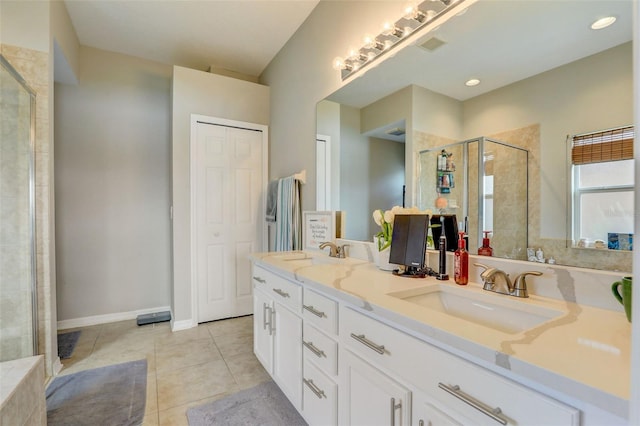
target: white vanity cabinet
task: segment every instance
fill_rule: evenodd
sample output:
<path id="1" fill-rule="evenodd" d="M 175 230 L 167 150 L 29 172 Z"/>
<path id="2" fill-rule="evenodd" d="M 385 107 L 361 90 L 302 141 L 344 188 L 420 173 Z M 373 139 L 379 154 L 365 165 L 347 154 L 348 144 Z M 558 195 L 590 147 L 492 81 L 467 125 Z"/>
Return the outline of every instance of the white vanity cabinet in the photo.
<path id="1" fill-rule="evenodd" d="M 254 299 L 254 352 L 263 365 L 295 407 L 300 410 L 302 406 L 302 347 L 300 343 L 302 338 L 301 298 L 302 292 L 300 285 L 287 280 L 258 266 L 253 265 Z"/>
<path id="2" fill-rule="evenodd" d="M 414 416 L 415 421 L 438 424 L 444 420 L 437 421 L 432 419 L 441 418 L 452 424 L 491 425 L 580 425 L 579 411 L 575 409 L 428 344 L 388 325 L 347 307 L 342 307 L 341 311 L 340 332 L 341 344 L 378 368 L 380 374 L 386 374 L 402 383 L 417 394 L 425 395 L 423 399 L 414 401 L 418 409 L 415 414 L 424 412 L 424 418 Z M 346 372 L 340 371 L 341 376 Z"/>

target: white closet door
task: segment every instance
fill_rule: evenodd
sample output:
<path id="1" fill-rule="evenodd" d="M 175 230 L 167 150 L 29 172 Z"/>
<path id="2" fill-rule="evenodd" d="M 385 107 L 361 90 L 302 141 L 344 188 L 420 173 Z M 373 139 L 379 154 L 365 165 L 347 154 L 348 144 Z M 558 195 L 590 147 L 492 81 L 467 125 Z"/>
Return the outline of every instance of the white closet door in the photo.
<path id="1" fill-rule="evenodd" d="M 192 165 L 195 169 L 194 180 L 192 187 L 195 211 L 195 264 L 198 293 L 198 322 L 203 322 L 248 314 L 252 313 L 251 265 L 247 257 L 249 252 L 261 250 L 264 214 L 261 201 L 263 184 L 262 157 L 263 132 L 198 122 L 196 128 L 194 161 Z"/>

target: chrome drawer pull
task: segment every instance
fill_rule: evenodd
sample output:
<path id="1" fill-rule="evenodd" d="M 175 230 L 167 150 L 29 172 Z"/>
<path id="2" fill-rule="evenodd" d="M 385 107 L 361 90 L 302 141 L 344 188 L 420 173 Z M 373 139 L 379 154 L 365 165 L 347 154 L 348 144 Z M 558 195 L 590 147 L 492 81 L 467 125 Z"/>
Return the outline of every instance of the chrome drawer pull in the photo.
<path id="1" fill-rule="evenodd" d="M 284 298 L 289 298 L 290 296 L 289 294 L 280 289 L 273 289 L 273 291 L 279 295 Z"/>
<path id="2" fill-rule="evenodd" d="M 397 405 L 395 402 L 395 398 L 391 398 L 390 401 L 390 425 L 393 426 L 395 425 L 395 414 L 396 410 L 402 407 L 402 403 L 400 401 Z"/>
<path id="3" fill-rule="evenodd" d="M 253 276 L 253 279 L 258 282 L 261 283 L 266 283 L 266 280 L 261 278 L 258 276 Z"/>
<path id="4" fill-rule="evenodd" d="M 450 386 L 439 382 L 437 386 L 472 407 L 491 418 L 502 425 L 507 425 L 507 420 L 501 416 L 502 412 L 500 407 L 492 408 L 463 392 L 458 385 Z"/>
<path id="5" fill-rule="evenodd" d="M 311 379 L 308 380 L 303 378 L 303 381 L 319 399 L 326 398 L 326 396 L 323 390 L 319 389 Z"/>
<path id="6" fill-rule="evenodd" d="M 303 303 L 303 308 L 315 315 L 321 318 L 326 317 L 328 316 L 324 313 L 324 312 L 316 310 L 312 305 L 304 305 Z"/>
<path id="7" fill-rule="evenodd" d="M 384 345 L 378 345 L 371 341 L 366 338 L 364 334 L 358 335 L 351 333 L 351 337 L 373 350 L 381 355 L 385 353 L 385 349 Z"/>
<path id="8" fill-rule="evenodd" d="M 307 342 L 303 340 L 303 345 L 313 352 L 317 357 L 325 357 L 326 359 L 326 355 L 325 352 L 319 349 L 311 342 Z"/>

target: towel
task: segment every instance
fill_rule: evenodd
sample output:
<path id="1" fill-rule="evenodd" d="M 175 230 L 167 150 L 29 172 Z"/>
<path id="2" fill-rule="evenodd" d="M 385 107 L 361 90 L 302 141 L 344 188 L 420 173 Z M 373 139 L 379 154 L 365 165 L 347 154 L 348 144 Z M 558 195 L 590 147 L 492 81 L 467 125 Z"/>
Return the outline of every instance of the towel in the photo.
<path id="1" fill-rule="evenodd" d="M 281 251 L 300 250 L 302 247 L 302 235 L 300 200 L 300 182 L 292 176 L 278 180 L 277 201 L 276 233 L 275 238 L 275 251 Z"/>
<path id="2" fill-rule="evenodd" d="M 270 182 L 269 181 L 267 192 L 266 215 L 266 222 L 276 222 L 277 212 L 278 188 L 279 184 L 279 180 L 275 180 Z"/>

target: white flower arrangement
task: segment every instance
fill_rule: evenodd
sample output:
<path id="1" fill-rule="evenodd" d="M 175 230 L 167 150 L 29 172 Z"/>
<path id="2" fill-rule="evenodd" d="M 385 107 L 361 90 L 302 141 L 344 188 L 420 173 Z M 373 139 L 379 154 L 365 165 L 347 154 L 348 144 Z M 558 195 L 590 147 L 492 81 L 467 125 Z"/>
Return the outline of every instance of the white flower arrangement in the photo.
<path id="1" fill-rule="evenodd" d="M 393 231 L 393 223 L 396 214 L 426 214 L 430 216 L 432 215 L 432 211 L 428 209 L 420 211 L 417 207 L 405 208 L 399 206 L 395 206 L 390 210 L 383 211 L 379 209 L 373 212 L 373 218 L 376 224 L 381 227 L 381 231 L 376 234 L 378 241 L 378 250 L 382 251 L 389 247 L 390 248 Z"/>

